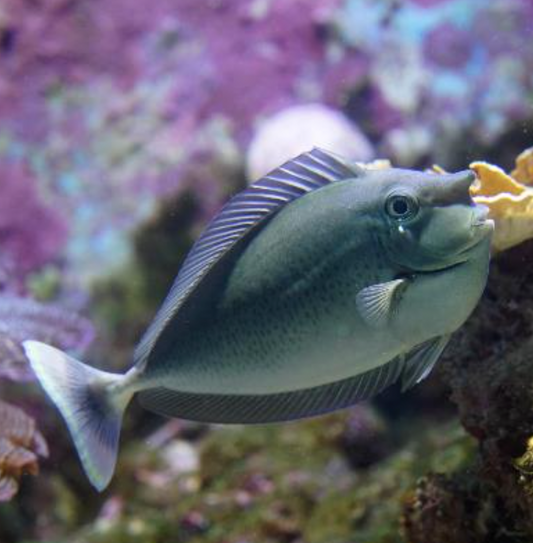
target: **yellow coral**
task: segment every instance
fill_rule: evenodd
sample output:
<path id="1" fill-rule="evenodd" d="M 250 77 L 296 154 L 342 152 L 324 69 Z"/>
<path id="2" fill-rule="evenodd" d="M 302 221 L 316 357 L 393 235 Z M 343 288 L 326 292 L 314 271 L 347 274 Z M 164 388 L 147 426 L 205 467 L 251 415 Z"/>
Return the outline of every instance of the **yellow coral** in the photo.
<path id="1" fill-rule="evenodd" d="M 520 154 L 516 160 L 516 166 L 515 170 L 511 174 L 511 176 L 518 181 L 526 185 L 533 185 L 533 146 L 532 148 L 527 149 Z"/>
<path id="2" fill-rule="evenodd" d="M 514 467 L 522 473 L 522 474 L 531 476 L 533 473 L 533 437 L 530 437 L 527 442 L 527 448 L 522 456 L 514 459 L 513 462 Z"/>
<path id="3" fill-rule="evenodd" d="M 495 221 L 495 232 L 492 245 L 497 252 L 511 247 L 533 237 L 533 187 L 529 186 L 533 184 L 533 147 L 522 153 L 517 159 L 516 168 L 511 175 L 506 174 L 501 168 L 484 162 L 474 162 L 470 166 L 477 174 L 478 180 L 472 187 L 471 192 L 474 199 L 477 203 L 488 206 L 491 218 Z"/>

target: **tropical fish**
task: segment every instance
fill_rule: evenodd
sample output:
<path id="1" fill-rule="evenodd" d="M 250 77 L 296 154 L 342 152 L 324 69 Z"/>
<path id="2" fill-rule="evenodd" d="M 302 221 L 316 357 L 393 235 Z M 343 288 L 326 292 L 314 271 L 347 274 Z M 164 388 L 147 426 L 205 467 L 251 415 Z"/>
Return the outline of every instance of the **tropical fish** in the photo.
<path id="1" fill-rule="evenodd" d="M 486 282 L 493 223 L 487 219 L 487 209 L 472 202 L 468 189 L 476 177 L 470 170 L 452 174 L 424 173 L 401 169 L 369 170 L 316 148 L 289 161 L 234 197 L 206 228 L 187 257 L 165 302 L 135 351 L 133 367 L 124 375 L 107 373 L 85 365 L 51 346 L 31 340 L 24 343 L 25 352 L 40 382 L 66 420 L 86 472 L 93 485 L 101 491 L 108 485 L 115 467 L 123 411 L 136 392 L 145 408 L 167 416 L 217 423 L 260 423 L 291 420 L 325 413 L 371 397 L 399 379 L 406 390 L 428 375 L 452 334 L 466 320 L 480 298 Z"/>

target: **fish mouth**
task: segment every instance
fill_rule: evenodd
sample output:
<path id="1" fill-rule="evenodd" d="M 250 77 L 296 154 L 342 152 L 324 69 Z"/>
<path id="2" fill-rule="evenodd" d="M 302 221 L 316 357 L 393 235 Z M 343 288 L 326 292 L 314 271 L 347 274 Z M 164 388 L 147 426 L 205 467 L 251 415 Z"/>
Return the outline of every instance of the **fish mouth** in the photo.
<path id="1" fill-rule="evenodd" d="M 472 216 L 471 226 L 475 228 L 482 227 L 494 228 L 494 221 L 488 218 L 489 213 L 490 209 L 486 206 L 477 204 L 474 209 Z"/>
<path id="2" fill-rule="evenodd" d="M 428 270 L 418 270 L 414 269 L 407 272 L 401 273 L 396 275 L 394 279 L 412 279 L 418 276 L 431 276 L 448 273 L 453 270 L 465 264 L 465 263 L 469 259 L 465 259 L 458 262 L 439 268 Z"/>
<path id="3" fill-rule="evenodd" d="M 469 258 L 470 253 L 485 241 L 487 237 L 491 236 L 494 229 L 494 221 L 487 219 L 485 221 L 472 225 L 475 229 L 473 238 L 471 242 L 467 244 L 464 248 L 457 253 L 457 258 L 460 265 L 470 259 Z"/>
<path id="4" fill-rule="evenodd" d="M 488 218 L 490 209 L 486 206 L 478 204 L 470 205 L 471 210 L 470 223 L 470 229 L 466 218 L 464 226 L 468 232 L 465 237 L 467 238 L 461 248 L 458 248 L 455 252 L 442 254 L 429 255 L 436 259 L 442 258 L 445 262 L 440 265 L 435 263 L 426 267 L 420 268 L 406 266 L 407 271 L 406 276 L 413 275 L 423 275 L 440 274 L 448 272 L 465 264 L 471 260 L 473 253 L 479 250 L 484 244 L 488 243 L 494 231 L 495 224 L 493 220 Z"/>
<path id="5" fill-rule="evenodd" d="M 425 275 L 438 274 L 448 272 L 465 264 L 471 259 L 471 253 L 476 250 L 476 248 L 486 241 L 488 237 L 492 234 L 494 227 L 494 221 L 487 219 L 479 220 L 479 223 L 473 223 L 473 226 L 477 229 L 470 243 L 458 252 L 455 256 L 452 261 L 443 266 L 424 270 L 413 270 L 413 273 L 420 275 Z"/>
<path id="6" fill-rule="evenodd" d="M 453 263 L 443 267 L 429 270 L 419 271 L 413 272 L 417 275 L 429 275 L 438 274 L 450 271 L 463 265 L 463 264 L 469 260 L 466 258 Z"/>

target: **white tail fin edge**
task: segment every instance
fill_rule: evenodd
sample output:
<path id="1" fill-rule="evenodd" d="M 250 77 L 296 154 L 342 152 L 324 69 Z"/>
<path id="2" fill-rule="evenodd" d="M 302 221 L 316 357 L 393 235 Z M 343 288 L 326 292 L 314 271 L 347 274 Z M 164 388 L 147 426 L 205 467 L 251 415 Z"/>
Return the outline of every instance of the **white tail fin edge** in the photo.
<path id="1" fill-rule="evenodd" d="M 27 357 L 42 386 L 60 411 L 69 429 L 83 466 L 84 470 L 92 484 L 97 490 L 102 491 L 107 487 L 114 473 L 117 458 L 119 438 L 123 413 L 133 393 L 126 391 L 117 394 L 117 386 L 126 376 L 102 371 L 86 365 L 54 347 L 35 341 L 24 341 L 23 346 Z"/>

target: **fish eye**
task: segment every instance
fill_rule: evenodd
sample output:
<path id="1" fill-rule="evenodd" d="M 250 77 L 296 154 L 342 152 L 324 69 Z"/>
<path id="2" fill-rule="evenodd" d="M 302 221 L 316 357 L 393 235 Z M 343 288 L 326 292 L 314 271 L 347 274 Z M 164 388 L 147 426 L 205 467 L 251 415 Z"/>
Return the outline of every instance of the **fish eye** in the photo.
<path id="1" fill-rule="evenodd" d="M 399 221 L 404 221 L 415 216 L 418 211 L 418 203 L 412 196 L 400 194 L 393 194 L 388 197 L 385 205 L 386 213 L 392 218 Z"/>

